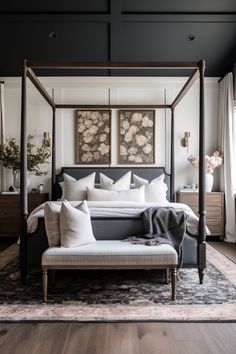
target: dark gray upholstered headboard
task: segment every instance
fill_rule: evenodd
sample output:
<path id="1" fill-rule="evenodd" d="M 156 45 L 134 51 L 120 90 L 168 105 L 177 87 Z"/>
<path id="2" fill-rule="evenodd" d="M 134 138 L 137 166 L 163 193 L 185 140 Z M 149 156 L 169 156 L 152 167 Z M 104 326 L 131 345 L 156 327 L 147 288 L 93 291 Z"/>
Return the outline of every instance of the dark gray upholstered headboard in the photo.
<path id="1" fill-rule="evenodd" d="M 58 183 L 59 182 L 63 181 L 63 172 L 77 179 L 83 178 L 92 173 L 96 171 L 96 176 L 95 183 L 99 183 L 99 172 L 103 173 L 115 181 L 119 179 L 122 176 L 129 171 L 132 171 L 132 175 L 135 174 L 150 181 L 164 173 L 165 175 L 165 182 L 168 187 L 167 197 L 169 201 L 170 199 L 170 175 L 166 173 L 164 167 L 105 167 L 83 167 L 62 167 L 60 174 L 56 176 L 56 187 L 55 185 L 56 199 L 61 198 L 61 189 Z M 130 181 L 133 182 L 133 176 Z"/>

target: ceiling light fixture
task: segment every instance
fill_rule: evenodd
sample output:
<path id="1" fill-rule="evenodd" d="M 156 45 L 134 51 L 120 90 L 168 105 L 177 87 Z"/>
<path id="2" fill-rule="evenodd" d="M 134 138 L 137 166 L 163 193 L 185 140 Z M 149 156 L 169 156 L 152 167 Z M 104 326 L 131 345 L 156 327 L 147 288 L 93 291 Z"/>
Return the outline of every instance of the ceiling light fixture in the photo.
<path id="1" fill-rule="evenodd" d="M 189 34 L 188 36 L 187 34 L 186 40 L 189 41 L 193 41 L 195 39 L 195 35 L 193 34 Z"/>
<path id="2" fill-rule="evenodd" d="M 50 32 L 48 35 L 50 39 L 56 39 L 57 37 L 57 33 L 53 32 Z"/>

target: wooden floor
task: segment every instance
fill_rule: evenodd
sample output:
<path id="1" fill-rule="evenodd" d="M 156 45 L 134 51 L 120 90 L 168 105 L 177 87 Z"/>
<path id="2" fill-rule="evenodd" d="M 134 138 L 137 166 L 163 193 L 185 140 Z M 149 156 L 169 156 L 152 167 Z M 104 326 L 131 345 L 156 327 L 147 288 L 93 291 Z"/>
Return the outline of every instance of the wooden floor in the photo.
<path id="1" fill-rule="evenodd" d="M 220 252 L 226 256 L 226 257 L 230 259 L 235 263 L 236 263 L 236 243 L 233 244 L 228 242 L 210 241 L 209 244 L 215 248 Z"/>
<path id="2" fill-rule="evenodd" d="M 196 354 L 232 354 L 236 353 L 236 323 L 149 323 L 144 323 L 0 323 L 0 354 L 7 354 L 98 354 Z M 236 261 L 236 246 L 234 245 L 221 242 L 211 242 L 210 244 L 231 259 Z"/>
<path id="3" fill-rule="evenodd" d="M 230 323 L 217 324 L 211 323 L 144 323 L 78 324 L 37 324 L 0 324 L 0 353 L 5 354 L 94 354 L 196 354 L 234 354 L 236 346 L 236 323 Z"/>

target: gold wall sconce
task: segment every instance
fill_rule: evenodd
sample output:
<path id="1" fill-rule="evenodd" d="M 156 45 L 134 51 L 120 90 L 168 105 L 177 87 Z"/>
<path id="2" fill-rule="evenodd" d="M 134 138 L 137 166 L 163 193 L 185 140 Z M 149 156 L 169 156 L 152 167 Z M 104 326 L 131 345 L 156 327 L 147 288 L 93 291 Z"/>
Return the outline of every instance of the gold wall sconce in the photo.
<path id="1" fill-rule="evenodd" d="M 46 146 L 50 147 L 51 145 L 51 139 L 49 135 L 49 132 L 44 132 L 43 135 L 43 145 Z"/>
<path id="2" fill-rule="evenodd" d="M 189 144 L 190 136 L 190 132 L 184 132 L 184 136 L 181 140 L 181 144 L 183 147 L 187 147 L 187 152 L 189 152 Z"/>

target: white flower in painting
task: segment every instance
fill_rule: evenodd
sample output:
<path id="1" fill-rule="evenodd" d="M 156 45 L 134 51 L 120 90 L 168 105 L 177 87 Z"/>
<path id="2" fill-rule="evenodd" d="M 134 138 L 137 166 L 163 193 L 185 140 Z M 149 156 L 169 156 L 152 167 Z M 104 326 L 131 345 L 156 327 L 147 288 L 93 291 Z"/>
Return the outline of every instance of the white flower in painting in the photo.
<path id="1" fill-rule="evenodd" d="M 124 130 L 128 130 L 130 125 L 128 121 L 126 119 L 124 122 L 123 120 L 122 126 Z"/>
<path id="2" fill-rule="evenodd" d="M 93 138 L 94 137 L 90 135 L 86 135 L 88 136 L 84 137 L 84 142 L 86 143 L 88 143 L 92 142 Z"/>
<path id="3" fill-rule="evenodd" d="M 88 144 L 83 144 L 81 148 L 83 151 L 90 151 L 90 148 Z"/>
<path id="4" fill-rule="evenodd" d="M 86 120 L 85 119 L 84 124 L 86 128 L 90 128 L 92 125 L 92 121 L 90 120 Z"/>
<path id="5" fill-rule="evenodd" d="M 134 147 L 132 147 L 128 149 L 128 153 L 131 155 L 136 155 L 138 151 L 138 149 Z"/>
<path id="6" fill-rule="evenodd" d="M 152 127 L 153 125 L 153 121 L 149 119 L 149 117 L 148 116 L 144 116 L 142 120 L 142 126 L 145 127 Z"/>
<path id="7" fill-rule="evenodd" d="M 136 138 L 136 143 L 137 141 L 138 146 L 144 146 L 146 144 L 147 140 L 147 138 L 143 135 L 138 135 L 134 138 Z"/>
<path id="8" fill-rule="evenodd" d="M 147 130 L 145 135 L 147 135 L 145 136 L 149 139 L 148 140 L 152 139 L 152 132 L 151 132 Z"/>
<path id="9" fill-rule="evenodd" d="M 125 142 L 129 142 L 132 141 L 132 134 L 128 132 L 126 133 L 124 138 Z"/>
<path id="10" fill-rule="evenodd" d="M 103 126 L 104 124 L 104 122 L 103 121 L 99 121 L 97 125 L 99 127 Z"/>
<path id="11" fill-rule="evenodd" d="M 79 133 L 80 131 L 80 133 L 84 131 L 86 128 L 82 123 L 80 126 L 79 124 L 78 131 Z"/>
<path id="12" fill-rule="evenodd" d="M 129 129 L 129 132 L 132 134 L 136 134 L 138 130 L 138 127 L 134 125 L 131 125 Z"/>
<path id="13" fill-rule="evenodd" d="M 82 159 L 83 162 L 91 162 L 92 160 L 93 155 L 92 154 L 91 152 L 86 152 L 88 153 L 83 154 Z"/>
<path id="14" fill-rule="evenodd" d="M 85 143 L 88 143 L 92 141 L 93 140 L 93 136 L 90 134 L 89 130 L 85 130 L 87 131 L 83 131 L 85 132 L 83 133 L 84 139 L 83 139 Z"/>
<path id="15" fill-rule="evenodd" d="M 152 152 L 152 148 L 151 144 L 148 144 L 144 146 L 143 149 L 144 153 L 146 154 L 150 154 Z"/>
<path id="16" fill-rule="evenodd" d="M 101 142 L 105 142 L 107 138 L 107 135 L 103 133 L 103 134 L 100 135 L 99 140 Z"/>
<path id="17" fill-rule="evenodd" d="M 128 154 L 127 151 L 126 147 L 122 145 L 120 145 L 120 155 L 122 156 L 126 156 Z"/>
<path id="18" fill-rule="evenodd" d="M 99 115 L 100 115 L 99 112 L 95 112 L 97 111 L 93 112 L 92 111 L 90 118 L 91 116 L 91 118 L 93 121 L 97 119 L 98 119 Z"/>
<path id="19" fill-rule="evenodd" d="M 89 115 L 90 115 L 90 112 L 88 111 L 82 111 L 84 112 L 80 112 L 81 116 L 85 118 Z"/>
<path id="20" fill-rule="evenodd" d="M 95 151 L 97 152 L 94 152 L 94 160 L 99 160 L 101 156 L 101 155 L 99 151 Z"/>
<path id="21" fill-rule="evenodd" d="M 104 132 L 108 134 L 110 131 L 110 129 L 107 125 L 104 130 Z"/>
<path id="22" fill-rule="evenodd" d="M 128 160 L 132 162 L 135 161 L 135 155 L 130 155 L 128 158 Z"/>
<path id="23" fill-rule="evenodd" d="M 121 129 L 120 132 L 121 135 L 124 135 L 125 134 L 125 130 L 123 129 Z"/>
<path id="24" fill-rule="evenodd" d="M 144 116 L 142 119 L 142 126 L 144 127 L 148 127 L 149 116 L 148 118 L 148 116 Z"/>
<path id="25" fill-rule="evenodd" d="M 84 138 L 85 136 L 89 135 L 89 130 L 85 130 L 83 133 Z"/>
<path id="26" fill-rule="evenodd" d="M 136 123 L 141 121 L 142 119 L 142 114 L 138 113 L 134 113 L 132 116 L 132 117 L 131 121 L 133 122 L 137 122 Z"/>
<path id="27" fill-rule="evenodd" d="M 104 121 L 109 120 L 110 116 L 108 115 L 110 114 L 104 113 L 102 117 Z"/>
<path id="28" fill-rule="evenodd" d="M 107 145 L 103 143 L 102 142 L 98 148 L 99 152 L 100 150 L 101 155 L 105 155 L 105 154 L 109 153 L 110 148 L 109 145 Z"/>
<path id="29" fill-rule="evenodd" d="M 96 134 L 98 130 L 98 127 L 94 125 L 92 125 L 89 129 L 89 133 L 92 134 Z"/>
<path id="30" fill-rule="evenodd" d="M 93 119 L 93 123 L 95 126 L 98 122 L 98 119 L 96 118 L 97 119 Z"/>
<path id="31" fill-rule="evenodd" d="M 138 156 L 135 157 L 135 163 L 142 163 L 143 161 L 142 157 L 138 155 Z"/>

